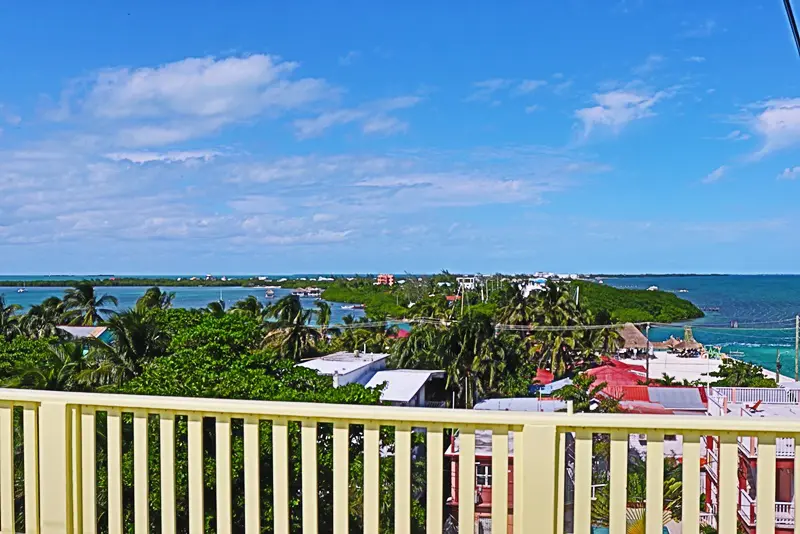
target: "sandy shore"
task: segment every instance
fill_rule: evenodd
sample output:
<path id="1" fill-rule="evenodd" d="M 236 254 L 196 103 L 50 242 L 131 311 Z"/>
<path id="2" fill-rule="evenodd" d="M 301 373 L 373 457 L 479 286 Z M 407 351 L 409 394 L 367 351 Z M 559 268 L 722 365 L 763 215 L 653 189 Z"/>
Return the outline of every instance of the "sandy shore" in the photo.
<path id="1" fill-rule="evenodd" d="M 655 358 L 650 360 L 650 379 L 660 379 L 665 373 L 680 382 L 684 380 L 693 381 L 698 380 L 705 385 L 718 379 L 708 375 L 712 372 L 717 371 L 721 365 L 721 359 L 682 358 L 664 351 L 654 351 Z M 646 360 L 622 359 L 622 362 L 636 365 L 647 366 Z M 763 368 L 763 374 L 769 378 L 776 379 L 776 373 Z M 794 381 L 789 376 L 781 375 L 781 382 Z"/>

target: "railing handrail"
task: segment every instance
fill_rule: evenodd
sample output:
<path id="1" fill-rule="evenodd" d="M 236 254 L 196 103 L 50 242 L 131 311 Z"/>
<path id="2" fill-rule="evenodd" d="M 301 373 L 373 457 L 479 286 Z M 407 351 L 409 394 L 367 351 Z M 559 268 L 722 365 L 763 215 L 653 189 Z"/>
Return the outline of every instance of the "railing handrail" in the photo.
<path id="1" fill-rule="evenodd" d="M 442 423 L 464 425 L 475 427 L 498 425 L 520 426 L 529 424 L 555 426 L 564 431 L 592 428 L 599 431 L 626 428 L 631 433 L 646 433 L 656 427 L 665 431 L 735 432 L 774 433 L 779 436 L 800 433 L 800 420 L 789 418 L 750 419 L 736 418 L 714 418 L 711 425 L 709 418 L 697 417 L 680 418 L 668 416 L 633 414 L 611 414 L 519 412 L 478 410 L 311 403 L 205 398 L 170 397 L 120 394 L 62 392 L 0 388 L 0 399 L 18 403 L 39 404 L 43 402 L 60 403 L 67 405 L 122 409 L 131 411 L 172 412 L 210 414 L 225 413 L 233 417 L 255 415 L 302 419 L 349 420 L 437 424 Z"/>
<path id="2" fill-rule="evenodd" d="M 797 404 L 799 400 L 797 391 L 780 388 L 760 388 L 738 387 L 726 387 L 710 386 L 710 395 L 717 395 L 725 397 L 731 402 L 744 403 L 750 403 L 760 401 L 767 404 Z"/>

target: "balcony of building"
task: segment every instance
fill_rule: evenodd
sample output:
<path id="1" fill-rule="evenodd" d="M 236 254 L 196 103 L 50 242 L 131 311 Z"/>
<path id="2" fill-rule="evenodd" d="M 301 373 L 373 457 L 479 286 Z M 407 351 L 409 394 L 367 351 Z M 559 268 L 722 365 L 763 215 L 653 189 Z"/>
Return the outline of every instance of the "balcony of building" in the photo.
<path id="1" fill-rule="evenodd" d="M 649 534 L 664 531 L 664 435 L 680 435 L 683 444 L 681 498 L 684 503 L 701 503 L 700 466 L 702 436 L 719 435 L 719 486 L 714 511 L 719 532 L 735 532 L 740 515 L 738 479 L 738 435 L 758 437 L 758 488 L 758 520 L 771 525 L 785 517 L 785 503 L 775 503 L 775 436 L 800 437 L 800 422 L 729 418 L 503 412 L 179 398 L 0 390 L 0 532 L 54 533 L 241 532 L 365 533 L 423 531 L 429 534 L 479 532 L 475 499 L 476 465 L 475 433 L 490 431 L 491 533 L 589 534 L 604 529 L 614 534 L 626 533 L 631 516 L 639 515 Z M 629 435 L 646 434 L 646 504 L 631 505 L 627 493 Z M 454 433 L 458 435 L 460 460 L 456 474 L 459 506 L 454 517 L 448 515 L 445 449 Z M 601 493 L 593 475 L 596 435 L 608 437 L 608 489 Z M 680 515 L 667 518 L 687 534 L 698 534 L 702 518 L 699 506 L 682 506 Z M 567 472 L 572 490 L 569 521 L 565 521 Z M 508 467 L 511 456 L 518 481 L 509 492 Z"/>

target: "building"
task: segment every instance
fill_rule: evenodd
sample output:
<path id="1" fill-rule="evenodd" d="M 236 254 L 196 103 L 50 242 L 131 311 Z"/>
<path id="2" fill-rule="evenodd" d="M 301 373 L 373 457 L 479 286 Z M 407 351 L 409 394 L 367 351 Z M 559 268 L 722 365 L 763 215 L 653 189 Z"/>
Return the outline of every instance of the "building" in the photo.
<path id="1" fill-rule="evenodd" d="M 461 291 L 474 291 L 478 286 L 478 279 L 475 277 L 458 277 L 456 280 L 458 284 Z"/>
<path id="2" fill-rule="evenodd" d="M 737 418 L 752 420 L 775 418 L 800 419 L 800 391 L 789 388 L 710 388 L 709 401 L 709 414 L 716 417 Z M 795 495 L 794 478 L 795 448 L 794 439 L 777 437 L 775 441 L 775 476 L 774 513 L 776 534 L 788 534 L 795 531 Z M 738 440 L 737 501 L 739 532 L 754 534 L 756 530 L 757 508 L 758 438 L 749 436 L 739 436 Z M 706 447 L 705 482 L 706 507 L 704 511 L 708 522 L 715 526 L 719 505 L 720 473 L 720 442 L 717 436 L 712 435 L 704 438 Z"/>
<path id="3" fill-rule="evenodd" d="M 395 278 L 393 274 L 379 274 L 377 278 L 376 285 L 382 285 L 393 286 L 395 283 Z"/>
<path id="4" fill-rule="evenodd" d="M 444 371 L 433 370 L 387 369 L 388 353 L 363 353 L 342 351 L 297 364 L 301 367 L 312 369 L 321 374 L 331 376 L 335 387 L 356 383 L 372 388 L 382 386 L 381 400 L 392 405 L 421 407 L 430 406 L 443 407 L 443 401 L 431 401 L 426 387 L 432 380 L 445 378 Z"/>
<path id="5" fill-rule="evenodd" d="M 492 533 L 492 493 L 493 483 L 492 460 L 492 432 L 479 430 L 475 434 L 475 488 L 474 492 L 475 526 L 474 532 Z M 532 398 L 505 398 L 485 400 L 475 405 L 474 409 L 484 411 L 506 411 L 551 413 L 566 409 L 566 402 L 555 400 L 539 400 Z M 450 465 L 450 494 L 447 500 L 447 509 L 454 518 L 459 516 L 460 500 L 459 474 L 460 438 L 456 435 L 445 452 L 445 456 Z M 507 472 L 508 512 L 507 520 L 508 532 L 513 532 L 514 488 L 514 432 L 508 436 L 508 468 Z"/>
<path id="6" fill-rule="evenodd" d="M 62 326 L 57 326 L 57 329 L 67 334 L 72 338 L 77 340 L 89 338 L 94 338 L 109 343 L 112 341 L 112 335 L 106 326 L 74 326 L 64 325 Z"/>

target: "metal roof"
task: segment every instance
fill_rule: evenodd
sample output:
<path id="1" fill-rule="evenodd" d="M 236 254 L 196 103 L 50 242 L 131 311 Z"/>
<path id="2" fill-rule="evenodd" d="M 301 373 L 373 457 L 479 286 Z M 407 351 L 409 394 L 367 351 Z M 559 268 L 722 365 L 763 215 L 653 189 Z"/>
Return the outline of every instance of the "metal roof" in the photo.
<path id="1" fill-rule="evenodd" d="M 57 326 L 58 329 L 67 333 L 76 338 L 85 338 L 90 337 L 99 338 L 107 329 L 107 327 L 101 326 Z"/>
<path id="2" fill-rule="evenodd" d="M 324 375 L 332 375 L 336 372 L 340 375 L 345 375 L 370 365 L 375 362 L 388 358 L 389 354 L 383 353 L 364 353 L 339 352 L 304 362 L 300 363 L 299 366 L 315 370 Z"/>
<path id="3" fill-rule="evenodd" d="M 386 384 L 381 396 L 381 401 L 398 402 L 408 402 L 414 397 L 431 377 L 439 377 L 444 376 L 444 371 L 430 370 L 417 370 L 398 369 L 394 370 L 386 370 L 378 371 L 368 382 L 365 386 L 371 388 Z"/>
<path id="4" fill-rule="evenodd" d="M 705 411 L 706 407 L 701 395 L 699 388 L 693 387 L 650 387 L 648 390 L 650 401 L 658 403 L 668 409 L 689 410 L 696 410 Z"/>
<path id="5" fill-rule="evenodd" d="M 515 411 L 528 412 L 546 412 L 550 413 L 562 410 L 566 410 L 567 402 L 560 400 L 540 400 L 536 398 L 528 397 L 520 398 L 504 398 L 488 399 L 480 402 L 474 406 L 475 410 Z"/>

